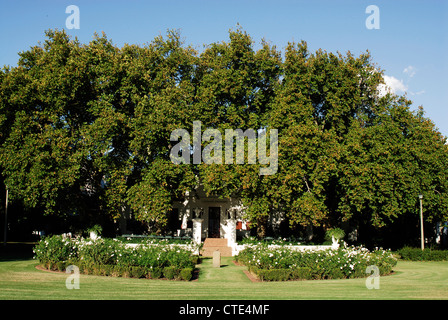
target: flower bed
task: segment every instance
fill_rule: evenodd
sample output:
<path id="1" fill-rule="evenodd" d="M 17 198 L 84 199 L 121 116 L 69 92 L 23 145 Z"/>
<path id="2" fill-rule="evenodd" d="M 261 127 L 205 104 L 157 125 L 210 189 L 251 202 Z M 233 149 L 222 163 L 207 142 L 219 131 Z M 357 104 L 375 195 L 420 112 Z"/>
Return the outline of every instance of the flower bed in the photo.
<path id="1" fill-rule="evenodd" d="M 322 250 L 316 251 L 308 250 L 304 251 L 292 250 L 285 246 L 270 247 L 264 244 L 249 245 L 236 256 L 236 260 L 240 263 L 246 265 L 252 273 L 256 274 L 261 280 L 270 281 L 298 280 L 313 279 L 335 279 L 365 277 L 370 275 L 366 273 L 366 268 L 371 265 L 377 266 L 381 275 L 385 275 L 391 273 L 393 268 L 397 262 L 391 251 L 382 249 L 371 251 L 363 247 L 358 248 L 354 247 Z"/>
<path id="2" fill-rule="evenodd" d="M 237 245 L 256 245 L 261 244 L 281 246 L 327 246 L 332 245 L 331 237 L 324 243 L 315 243 L 304 240 L 300 238 L 291 237 L 287 238 L 278 238 L 268 237 L 261 239 L 251 236 L 253 237 L 247 237 L 237 241 Z"/>
<path id="3" fill-rule="evenodd" d="M 198 251 L 195 245 L 177 245 L 166 242 L 155 245 L 151 243 L 144 243 L 132 246 L 116 239 L 106 239 L 100 238 L 95 240 L 82 238 L 78 239 L 71 239 L 60 236 L 51 236 L 41 240 L 34 248 L 35 257 L 43 268 L 63 271 L 69 265 L 75 265 L 79 267 L 80 271 L 85 274 L 142 278 L 159 278 L 164 277 L 170 279 L 190 280 L 196 263 L 199 255 L 193 253 Z"/>
<path id="4" fill-rule="evenodd" d="M 192 244 L 192 240 L 193 241 L 191 237 L 183 237 L 161 236 L 154 236 L 148 235 L 150 236 L 142 235 L 121 235 L 123 236 L 118 236 L 117 239 L 123 242 L 128 243 L 134 243 L 138 244 L 143 243 L 149 243 L 156 244 L 160 243 L 165 244 L 163 243 L 178 244 Z"/>

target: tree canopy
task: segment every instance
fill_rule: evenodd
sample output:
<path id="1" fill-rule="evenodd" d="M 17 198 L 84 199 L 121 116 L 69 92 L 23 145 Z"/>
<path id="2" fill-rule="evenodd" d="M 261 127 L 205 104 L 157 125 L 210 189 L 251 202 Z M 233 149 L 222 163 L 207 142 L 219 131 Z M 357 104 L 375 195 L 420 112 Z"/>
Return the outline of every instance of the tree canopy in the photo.
<path id="1" fill-rule="evenodd" d="M 173 202 L 201 183 L 207 193 L 241 197 L 247 217 L 262 232 L 271 211 L 284 211 L 290 225 L 334 227 L 345 221 L 366 221 L 377 229 L 405 217 L 416 217 L 418 213 L 418 194 L 423 194 L 425 201 L 425 219 L 430 222 L 448 219 L 448 148 L 445 138 L 425 115 L 423 108 L 412 111 L 412 102 L 404 96 L 380 93 L 380 86 L 384 84 L 383 73 L 373 62 L 368 50 L 357 58 L 350 53 L 331 53 L 321 50 L 311 53 L 306 42 L 289 43 L 283 55 L 275 46 L 265 41 L 256 47 L 251 37 L 240 28 L 229 32 L 229 41 L 207 45 L 201 53 L 182 42 L 180 32 L 170 31 L 142 46 L 125 44 L 121 49 L 104 35 L 96 35 L 88 45 L 72 39 L 63 31 L 51 30 L 46 32 L 47 41 L 20 53 L 17 67 L 5 66 L 0 73 L 0 168 L 11 197 L 30 207 L 41 207 L 49 214 L 80 214 L 91 211 L 116 219 L 130 209 L 138 220 L 165 225 Z M 278 129 L 278 171 L 271 175 L 259 175 L 259 169 L 263 164 L 249 164 L 245 150 L 245 164 L 174 164 L 170 159 L 170 151 L 174 144 L 169 137 L 173 130 L 182 128 L 192 133 L 194 121 L 200 121 L 203 129 L 210 128 L 219 130 L 223 136 L 226 129 L 255 129 L 258 133 Z M 211 142 L 202 141 L 203 148 Z"/>

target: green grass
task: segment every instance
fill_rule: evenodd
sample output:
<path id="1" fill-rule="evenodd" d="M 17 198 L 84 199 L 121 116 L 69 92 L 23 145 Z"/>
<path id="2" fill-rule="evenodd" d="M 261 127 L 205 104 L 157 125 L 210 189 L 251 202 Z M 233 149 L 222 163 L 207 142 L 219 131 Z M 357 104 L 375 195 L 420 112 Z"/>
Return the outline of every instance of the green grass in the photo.
<path id="1" fill-rule="evenodd" d="M 365 279 L 296 281 L 280 282 L 251 282 L 242 271 L 247 268 L 233 265 L 232 258 L 222 258 L 222 268 L 213 268 L 211 259 L 206 259 L 199 265 L 200 275 L 197 280 L 188 282 L 182 281 L 156 280 L 121 278 L 106 277 L 87 275 L 80 275 L 80 290 L 68 290 L 65 285 L 67 274 L 42 271 L 35 268 L 37 262 L 29 258 L 20 258 L 20 256 L 3 255 L 0 259 L 0 299 L 123 299 L 156 299 L 199 300 L 215 299 L 232 300 L 258 299 L 262 300 L 283 299 L 387 299 L 448 299 L 448 262 L 419 262 L 399 261 L 394 274 L 380 278 L 380 289 L 366 289 Z"/>

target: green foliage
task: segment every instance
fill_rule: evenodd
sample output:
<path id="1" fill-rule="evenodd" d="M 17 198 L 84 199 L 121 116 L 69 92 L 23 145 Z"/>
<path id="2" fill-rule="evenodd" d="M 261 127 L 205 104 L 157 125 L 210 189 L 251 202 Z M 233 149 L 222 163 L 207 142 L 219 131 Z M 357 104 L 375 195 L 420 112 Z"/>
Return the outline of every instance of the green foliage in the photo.
<path id="1" fill-rule="evenodd" d="M 333 229 L 328 229 L 326 232 L 325 238 L 328 240 L 331 240 L 333 236 L 336 240 L 340 240 L 344 238 L 345 234 L 345 233 L 342 229 L 338 228 L 331 228 Z"/>
<path id="2" fill-rule="evenodd" d="M 426 248 L 423 250 L 420 248 L 405 247 L 397 251 L 403 260 L 418 261 L 441 261 L 448 260 L 448 250 L 441 250 Z"/>
<path id="3" fill-rule="evenodd" d="M 171 280 L 178 276 L 178 273 L 177 275 L 178 270 L 177 268 L 173 266 L 168 266 L 170 267 L 164 267 L 163 269 L 163 273 L 164 277 L 170 280 Z"/>
<path id="4" fill-rule="evenodd" d="M 135 247 L 131 247 L 115 239 L 100 238 L 95 240 L 89 239 L 66 239 L 60 236 L 51 236 L 43 239 L 37 243 L 34 249 L 35 257 L 41 265 L 49 269 L 62 271 L 70 264 L 76 264 L 82 273 L 87 274 L 141 278 L 148 277 L 157 279 L 163 276 L 169 279 L 179 278 L 186 280 L 188 276 L 186 271 L 181 274 L 182 270 L 189 270 L 191 275 L 197 261 L 197 256 L 192 252 L 197 249 L 193 246 L 172 245 L 167 243 L 149 244 L 141 244 Z"/>
<path id="5" fill-rule="evenodd" d="M 129 268 L 131 269 L 130 270 L 129 275 L 132 278 L 144 278 L 147 273 L 146 267 L 137 266 L 133 266 Z"/>
<path id="6" fill-rule="evenodd" d="M 70 239 L 59 236 L 43 237 L 36 245 L 33 250 L 36 259 L 39 260 L 42 265 L 53 264 L 60 262 L 64 262 L 78 260 L 79 256 L 77 243 Z"/>
<path id="7" fill-rule="evenodd" d="M 97 236 L 101 235 L 102 231 L 102 227 L 99 225 L 95 225 L 93 226 L 92 227 L 87 229 L 88 232 L 91 233 L 89 232 L 94 232 Z"/>
<path id="8" fill-rule="evenodd" d="M 180 274 L 179 275 L 182 280 L 189 281 L 192 279 L 193 273 L 194 268 L 185 268 L 180 270 Z"/>
<path id="9" fill-rule="evenodd" d="M 79 259 L 84 261 L 88 263 L 104 265 L 116 264 L 117 258 L 120 254 L 123 254 L 123 248 L 118 242 L 111 239 L 107 239 L 99 238 L 101 239 L 82 241 L 84 240 L 79 241 L 77 246 L 78 248 L 78 255 Z"/>
<path id="10" fill-rule="evenodd" d="M 159 267 L 152 267 L 150 273 L 150 277 L 153 279 L 158 279 L 162 277 L 162 275 L 163 269 Z"/>
<path id="11" fill-rule="evenodd" d="M 229 41 L 209 44 L 200 54 L 182 42 L 179 32 L 169 31 L 165 37 L 159 36 L 143 47 L 127 44 L 118 49 L 103 33 L 86 45 L 72 39 L 63 31 L 47 30 L 44 43 L 21 53 L 17 66 L 0 71 L 0 168 L 13 200 L 19 200 L 29 207 L 41 207 L 47 213 L 87 215 L 102 213 L 115 220 L 131 209 L 136 218 L 160 230 L 166 225 L 173 201 L 182 197 L 200 183 L 208 194 L 240 197 L 252 226 L 258 228 L 259 236 L 265 236 L 269 214 L 274 210 L 284 211 L 291 225 L 334 227 L 345 221 L 383 227 L 401 218 L 414 219 L 417 211 L 419 192 L 425 197 L 425 221 L 445 221 L 448 213 L 448 147 L 445 139 L 425 115 L 422 108 L 415 112 L 411 111 L 411 101 L 391 94 L 379 96 L 379 87 L 384 81 L 382 72 L 373 62 L 368 51 L 355 58 L 351 53 L 309 52 L 306 42 L 288 44 L 283 55 L 272 45 L 263 41 L 257 51 L 250 36 L 239 27 L 229 33 Z M 200 120 L 204 128 L 215 128 L 223 134 L 225 129 L 279 129 L 278 172 L 274 175 L 259 176 L 260 164 L 219 165 L 215 164 L 175 165 L 169 160 L 170 132 L 181 127 L 191 132 L 193 120 Z"/>
<path id="12" fill-rule="evenodd" d="M 252 236 L 250 237 L 246 237 L 239 241 L 238 240 L 238 244 L 244 244 L 255 245 L 259 244 L 272 245 L 280 246 L 291 245 L 298 245 L 303 244 L 301 240 L 294 237 L 286 238 L 270 238 L 270 237 L 262 239 L 258 239 L 257 237 Z"/>
<path id="13" fill-rule="evenodd" d="M 194 246 L 196 244 L 191 237 L 175 237 L 173 238 L 161 236 L 155 236 L 137 235 L 139 236 L 134 235 L 130 236 L 126 235 L 122 235 L 115 238 L 120 241 L 125 243 L 144 244 L 164 244 L 162 245 L 171 244 L 185 244 L 190 246 Z"/>
<path id="14" fill-rule="evenodd" d="M 237 261 L 245 265 L 262 279 L 269 281 L 284 281 L 290 279 L 333 279 L 367 277 L 366 268 L 372 264 L 378 267 L 381 275 L 391 274 L 393 267 L 397 265 L 397 260 L 390 251 L 380 249 L 371 252 L 364 248 L 354 248 L 356 247 L 312 251 L 308 250 L 304 251 L 299 251 L 283 246 L 270 246 L 263 244 L 248 246 L 238 254 Z"/>
<path id="15" fill-rule="evenodd" d="M 257 273 L 258 277 L 263 281 L 287 281 L 290 277 L 291 271 L 287 269 L 259 269 Z"/>
<path id="16" fill-rule="evenodd" d="M 290 279 L 295 280 L 307 280 L 311 279 L 311 269 L 307 267 L 297 267 L 299 268 L 295 268 L 290 271 Z"/>

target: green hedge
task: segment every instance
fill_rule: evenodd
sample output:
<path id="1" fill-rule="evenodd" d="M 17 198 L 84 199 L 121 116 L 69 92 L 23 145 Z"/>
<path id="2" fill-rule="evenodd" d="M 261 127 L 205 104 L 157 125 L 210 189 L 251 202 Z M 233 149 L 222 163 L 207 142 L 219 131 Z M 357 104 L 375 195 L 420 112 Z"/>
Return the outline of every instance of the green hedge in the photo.
<path id="1" fill-rule="evenodd" d="M 311 268 L 304 267 L 293 269 L 262 269 L 255 267 L 251 267 L 250 271 L 256 275 L 260 280 L 265 281 L 276 281 L 299 280 L 308 280 L 316 278 L 320 278 L 315 274 L 313 274 Z"/>
<path id="2" fill-rule="evenodd" d="M 67 239 L 60 236 L 50 236 L 42 239 L 34 248 L 35 257 L 42 267 L 52 270 L 64 271 L 68 265 L 75 265 L 79 267 L 81 273 L 87 274 L 122 277 L 157 279 L 163 277 L 168 279 L 191 280 L 195 265 L 198 261 L 198 255 L 194 254 L 195 248 L 170 244 L 142 245 L 131 247 L 122 242 L 115 239 L 99 239 L 95 240 L 85 239 Z"/>
<path id="3" fill-rule="evenodd" d="M 403 260 L 418 261 L 441 261 L 448 260 L 448 250 L 438 250 L 427 248 L 423 250 L 420 248 L 405 247 L 397 251 Z"/>
<path id="4" fill-rule="evenodd" d="M 397 260 L 390 250 L 378 250 L 370 251 L 365 248 L 357 248 L 353 247 L 345 248 L 310 251 L 298 251 L 282 246 L 271 247 L 261 244 L 253 246 L 248 246 L 235 257 L 238 262 L 247 266 L 251 272 L 255 274 L 261 279 L 267 281 L 276 281 L 314 279 L 337 279 L 367 277 L 366 270 L 368 266 L 373 265 L 377 266 L 381 275 L 386 275 L 392 272 Z"/>
<path id="5" fill-rule="evenodd" d="M 258 276 L 261 280 L 266 281 L 285 281 L 290 279 L 291 274 L 290 270 L 286 269 L 259 269 L 257 273 Z"/>

